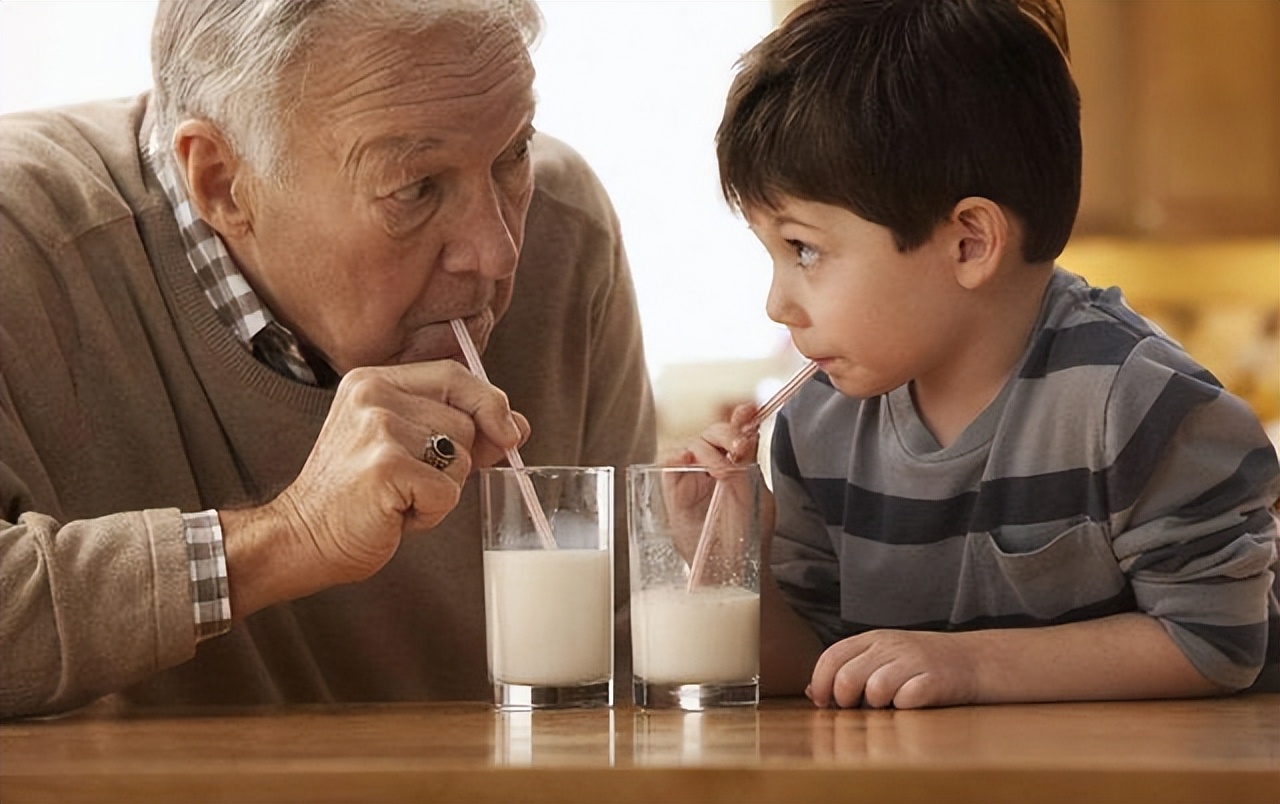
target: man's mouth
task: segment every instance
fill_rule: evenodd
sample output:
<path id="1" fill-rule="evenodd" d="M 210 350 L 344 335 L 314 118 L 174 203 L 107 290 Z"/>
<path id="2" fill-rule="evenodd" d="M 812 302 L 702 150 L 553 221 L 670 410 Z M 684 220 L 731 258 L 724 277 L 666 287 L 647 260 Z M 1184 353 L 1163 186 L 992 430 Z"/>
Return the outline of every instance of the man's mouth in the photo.
<path id="1" fill-rule="evenodd" d="M 411 332 L 405 345 L 393 358 L 394 363 L 409 363 L 439 360 L 454 360 L 466 365 L 463 351 L 454 334 L 451 324 L 452 318 L 445 318 L 420 325 Z M 487 342 L 492 327 L 487 309 L 479 312 L 457 315 L 481 350 Z"/>

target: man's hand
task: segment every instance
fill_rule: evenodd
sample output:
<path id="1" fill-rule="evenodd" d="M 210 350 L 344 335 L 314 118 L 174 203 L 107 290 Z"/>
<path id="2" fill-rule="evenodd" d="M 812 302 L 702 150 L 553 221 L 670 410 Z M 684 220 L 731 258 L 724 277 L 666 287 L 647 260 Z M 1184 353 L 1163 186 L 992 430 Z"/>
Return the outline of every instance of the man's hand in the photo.
<path id="1" fill-rule="evenodd" d="M 257 509 L 219 511 L 225 538 L 233 615 L 238 619 L 273 602 L 298 597 L 334 585 L 362 580 L 377 572 L 395 553 L 405 532 L 433 528 L 451 511 L 472 468 L 493 465 L 528 436 L 529 426 L 522 416 L 512 413 L 504 393 L 476 378 L 454 360 L 358 369 L 345 374 L 319 437 L 297 479 L 273 501 Z M 456 446 L 457 457 L 442 470 L 420 460 L 427 440 L 434 434 L 445 434 Z"/>

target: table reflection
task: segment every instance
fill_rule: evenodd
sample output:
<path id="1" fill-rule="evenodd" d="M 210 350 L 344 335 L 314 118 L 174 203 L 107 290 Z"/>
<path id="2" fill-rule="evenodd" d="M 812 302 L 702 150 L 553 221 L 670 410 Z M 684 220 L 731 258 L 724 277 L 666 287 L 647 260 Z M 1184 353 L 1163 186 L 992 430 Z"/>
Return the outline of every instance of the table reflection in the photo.
<path id="1" fill-rule="evenodd" d="M 835 789 L 851 801 L 1113 802 L 1163 804 L 1210 801 L 1275 804 L 1280 780 L 1280 695 L 1199 700 L 958 707 L 917 711 L 817 710 L 805 700 L 763 702 L 759 708 L 689 712 L 625 707 L 571 710 L 497 711 L 484 703 L 350 705 L 105 717 L 86 712 L 53 720 L 0 722 L 0 801 L 177 801 L 191 798 L 239 804 L 334 801 L 420 802 L 425 800 L 601 802 L 730 801 L 737 802 L 826 801 Z"/>
<path id="2" fill-rule="evenodd" d="M 754 709 L 726 709 L 697 712 L 636 710 L 632 717 L 633 762 L 637 765 L 698 765 L 711 758 L 718 762 L 745 762 L 754 764 L 760 757 L 759 712 Z"/>
<path id="3" fill-rule="evenodd" d="M 565 710 L 498 711 L 494 717 L 494 764 L 512 766 L 591 766 L 610 767 L 615 764 L 616 752 L 615 711 L 611 708 Z"/>
<path id="4" fill-rule="evenodd" d="M 1224 734 L 1275 733 L 1278 721 L 1273 711 L 1268 717 L 1244 700 L 1225 699 L 1205 701 L 1152 701 L 962 707 L 927 710 L 814 710 L 802 716 L 809 722 L 804 739 L 776 730 L 765 730 L 778 744 L 765 743 L 766 756 L 789 756 L 823 765 L 845 765 L 879 761 L 934 763 L 939 761 L 970 762 L 975 757 L 1016 757 L 1024 761 L 1057 763 L 1065 754 L 1109 767 L 1142 761 L 1159 762 L 1172 755 L 1194 756 L 1208 760 L 1236 760 L 1239 746 L 1223 738 Z M 1144 726 L 1149 712 L 1166 718 L 1161 729 L 1153 731 Z M 1116 752 L 1115 739 L 1129 733 L 1124 752 Z M 1214 710 L 1210 729 L 1198 711 Z"/>

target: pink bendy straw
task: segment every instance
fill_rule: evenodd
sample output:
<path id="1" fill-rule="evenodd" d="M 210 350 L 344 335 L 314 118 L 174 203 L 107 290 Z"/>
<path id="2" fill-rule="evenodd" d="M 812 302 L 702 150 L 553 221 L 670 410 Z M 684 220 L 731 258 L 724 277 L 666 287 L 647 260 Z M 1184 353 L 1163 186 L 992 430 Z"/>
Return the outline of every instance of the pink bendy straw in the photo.
<path id="1" fill-rule="evenodd" d="M 718 479 L 713 490 L 691 567 L 686 590 L 691 591 L 700 583 L 712 542 L 712 525 L 722 506 L 723 486 Z M 752 431 L 757 430 L 764 421 L 782 407 L 819 369 L 818 363 L 809 362 L 800 370 L 762 406 L 744 428 Z"/>
<path id="2" fill-rule="evenodd" d="M 550 524 L 537 497 L 531 481 L 526 474 L 517 472 L 516 477 L 522 496 L 544 548 L 553 550 L 557 547 Z M 464 323 L 459 319 L 452 319 L 450 323 L 471 372 L 483 381 L 489 382 L 477 350 Z M 511 467 L 517 469 L 525 468 L 517 449 L 513 447 L 506 450 L 505 454 Z"/>

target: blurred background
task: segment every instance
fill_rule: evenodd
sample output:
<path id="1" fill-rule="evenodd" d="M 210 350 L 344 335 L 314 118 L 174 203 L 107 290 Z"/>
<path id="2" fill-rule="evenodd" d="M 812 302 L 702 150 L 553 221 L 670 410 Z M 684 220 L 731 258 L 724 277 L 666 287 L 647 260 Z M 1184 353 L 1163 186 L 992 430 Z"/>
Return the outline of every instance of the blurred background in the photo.
<path id="1" fill-rule="evenodd" d="M 1137 310 L 1154 319 L 1257 411 L 1276 439 L 1280 436 L 1280 7 L 1278 0 L 1065 0 L 1074 71 L 1083 103 L 1084 171 L 1082 203 L 1075 234 L 1059 263 L 1099 285 L 1121 285 Z M 770 268 L 765 253 L 720 196 L 712 142 L 736 59 L 797 4 L 794 0 L 540 0 L 547 26 L 536 51 L 539 128 L 572 143 L 595 167 L 618 209 L 633 266 L 664 447 L 683 442 L 740 401 L 764 398 L 799 364 L 784 331 L 763 315 Z M 155 0 L 0 0 L 0 113 L 137 93 L 149 87 L 148 38 Z"/>

